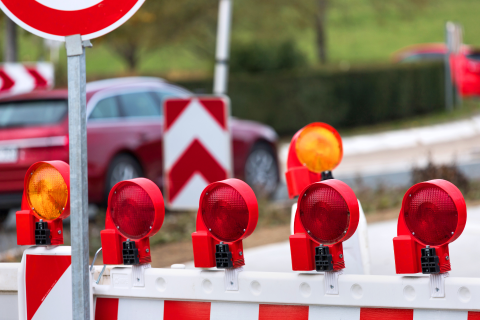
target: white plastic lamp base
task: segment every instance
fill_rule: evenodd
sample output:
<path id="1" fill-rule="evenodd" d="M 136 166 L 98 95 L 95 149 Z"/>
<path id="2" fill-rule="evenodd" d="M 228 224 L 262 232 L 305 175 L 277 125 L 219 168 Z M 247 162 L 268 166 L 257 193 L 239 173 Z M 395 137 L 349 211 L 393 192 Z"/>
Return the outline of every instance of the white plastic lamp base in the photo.
<path id="1" fill-rule="evenodd" d="M 243 267 L 238 267 L 240 268 L 229 268 L 225 269 L 225 290 L 228 291 L 238 291 L 239 289 L 239 284 L 238 277 L 239 273 L 243 271 Z"/>
<path id="2" fill-rule="evenodd" d="M 139 265 L 133 265 L 132 268 L 132 282 L 134 287 L 145 287 L 145 270 L 151 268 L 151 264 L 141 264 Z"/>
<path id="3" fill-rule="evenodd" d="M 430 285 L 431 297 L 434 298 L 444 298 L 445 296 L 445 278 L 449 277 L 449 273 L 447 271 L 446 273 L 432 274 L 430 276 Z"/>
<path id="4" fill-rule="evenodd" d="M 324 277 L 325 277 L 324 281 L 325 287 L 325 293 L 328 295 L 338 295 L 339 293 L 339 289 L 338 280 L 339 276 L 343 274 L 343 270 L 338 270 L 340 271 L 335 271 L 325 272 Z"/>

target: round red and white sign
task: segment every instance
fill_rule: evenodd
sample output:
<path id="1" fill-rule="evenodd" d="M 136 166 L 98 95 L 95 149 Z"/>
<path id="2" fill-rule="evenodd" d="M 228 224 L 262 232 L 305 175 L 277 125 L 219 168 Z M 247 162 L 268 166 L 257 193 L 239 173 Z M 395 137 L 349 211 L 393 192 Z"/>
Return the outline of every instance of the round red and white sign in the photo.
<path id="1" fill-rule="evenodd" d="M 0 0 L 0 7 L 8 17 L 14 21 L 23 28 L 34 34 L 44 38 L 61 41 L 65 41 L 65 36 L 80 34 L 83 40 L 87 40 L 99 37 L 117 28 L 127 21 L 141 6 L 145 0 Z"/>

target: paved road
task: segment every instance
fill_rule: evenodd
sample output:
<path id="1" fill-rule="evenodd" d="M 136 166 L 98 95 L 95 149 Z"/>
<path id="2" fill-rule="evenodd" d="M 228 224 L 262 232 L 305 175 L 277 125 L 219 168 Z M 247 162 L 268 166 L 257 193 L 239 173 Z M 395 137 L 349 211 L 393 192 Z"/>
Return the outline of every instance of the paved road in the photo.
<path id="1" fill-rule="evenodd" d="M 453 243 L 449 245 L 452 267 L 451 276 L 470 277 L 479 277 L 480 247 L 478 244 L 480 238 L 480 206 L 468 208 L 468 216 L 466 228 L 462 235 Z M 395 266 L 392 240 L 396 235 L 397 220 L 371 224 L 368 227 L 368 233 L 370 252 L 370 273 L 376 275 L 395 275 Z M 246 263 L 245 270 L 254 271 L 285 272 L 291 272 L 290 248 L 288 242 L 284 242 L 276 244 L 268 245 L 251 249 L 245 251 L 245 255 Z M 345 273 L 349 273 L 348 266 L 348 255 L 347 257 Z M 188 263 L 186 267 L 193 267 L 192 263 Z"/>

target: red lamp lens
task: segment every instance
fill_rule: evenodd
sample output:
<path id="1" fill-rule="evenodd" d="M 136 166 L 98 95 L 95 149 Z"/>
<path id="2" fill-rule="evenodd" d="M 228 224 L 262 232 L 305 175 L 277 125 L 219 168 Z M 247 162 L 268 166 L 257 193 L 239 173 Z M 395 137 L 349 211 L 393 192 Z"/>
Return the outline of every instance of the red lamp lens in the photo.
<path id="1" fill-rule="evenodd" d="M 232 242 L 241 238 L 246 231 L 249 220 L 249 213 L 247 205 L 244 199 L 238 191 L 232 187 L 227 185 L 220 185 L 207 192 L 202 202 L 202 215 L 204 223 L 211 233 L 213 235 L 221 241 Z"/>
<path id="2" fill-rule="evenodd" d="M 346 233 L 349 226 L 350 218 L 350 213 L 347 205 L 343 197 L 339 192 L 327 185 L 316 185 L 308 189 L 301 199 L 299 212 L 302 225 L 313 239 L 322 244 L 333 244 L 338 242 Z"/>
<path id="3" fill-rule="evenodd" d="M 130 239 L 137 240 L 146 236 L 151 230 L 154 224 L 155 216 L 155 209 L 152 200 L 146 191 L 139 186 L 133 183 L 126 182 L 114 191 L 110 204 L 112 220 L 117 227 L 121 234 Z"/>
<path id="4" fill-rule="evenodd" d="M 447 192 L 440 188 L 435 186 L 428 186 L 420 189 L 408 196 L 405 206 L 404 217 L 408 228 L 412 233 L 412 235 L 425 244 L 435 246 L 445 244 L 453 236 L 457 226 L 458 220 L 458 213 L 455 205 L 452 199 Z"/>

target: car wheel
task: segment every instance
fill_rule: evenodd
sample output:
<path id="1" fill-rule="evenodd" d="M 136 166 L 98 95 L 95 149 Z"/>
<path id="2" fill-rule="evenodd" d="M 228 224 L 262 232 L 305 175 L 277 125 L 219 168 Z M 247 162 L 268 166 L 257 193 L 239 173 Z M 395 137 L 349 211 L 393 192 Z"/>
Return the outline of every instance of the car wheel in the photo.
<path id="1" fill-rule="evenodd" d="M 119 182 L 140 177 L 143 175 L 141 167 L 139 163 L 131 156 L 124 154 L 114 157 L 109 167 L 107 176 L 106 185 L 107 190 L 106 194 L 107 198 L 109 193 L 113 186 Z"/>
<path id="2" fill-rule="evenodd" d="M 279 181 L 279 172 L 277 158 L 273 149 L 271 146 L 265 143 L 256 143 L 247 159 L 245 166 L 245 180 L 250 185 L 257 195 L 262 196 L 271 196 L 276 189 Z"/>

